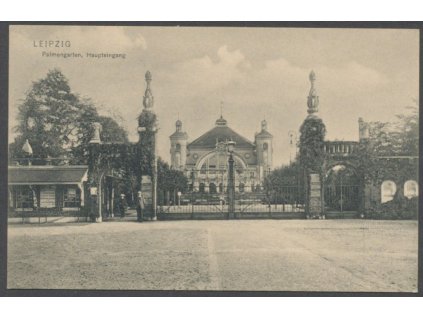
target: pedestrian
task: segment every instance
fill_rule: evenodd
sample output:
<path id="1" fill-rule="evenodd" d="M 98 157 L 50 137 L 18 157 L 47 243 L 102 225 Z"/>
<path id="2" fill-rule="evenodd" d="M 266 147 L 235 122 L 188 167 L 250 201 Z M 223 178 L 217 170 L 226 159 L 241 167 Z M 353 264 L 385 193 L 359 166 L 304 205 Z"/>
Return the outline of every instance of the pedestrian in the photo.
<path id="1" fill-rule="evenodd" d="M 122 218 L 124 218 L 127 207 L 127 203 L 126 201 L 125 194 L 122 193 L 120 196 L 119 204 L 120 216 Z"/>
<path id="2" fill-rule="evenodd" d="M 138 222 L 142 222 L 143 220 L 143 212 L 144 214 L 145 203 L 143 195 L 141 191 L 138 191 L 137 200 L 137 218 Z"/>

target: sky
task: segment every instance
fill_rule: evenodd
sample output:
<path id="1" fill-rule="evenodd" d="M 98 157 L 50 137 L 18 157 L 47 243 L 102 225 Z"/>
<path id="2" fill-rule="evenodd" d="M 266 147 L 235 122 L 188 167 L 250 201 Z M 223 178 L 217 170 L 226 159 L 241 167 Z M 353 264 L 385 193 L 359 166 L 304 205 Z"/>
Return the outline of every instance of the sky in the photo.
<path id="1" fill-rule="evenodd" d="M 73 92 L 92 99 L 101 114 L 113 116 L 126 128 L 131 141 L 137 141 L 137 117 L 142 110 L 142 99 L 145 89 L 145 74 L 148 69 L 153 77 L 151 85 L 155 99 L 154 110 L 159 118 L 158 155 L 170 162 L 170 136 L 175 130 L 175 122 L 179 116 L 190 142 L 212 128 L 221 111 L 231 128 L 250 140 L 254 141 L 254 133 L 259 131 L 261 119 L 267 119 L 269 131 L 273 134 L 274 166 L 287 164 L 294 150 L 289 147 L 288 131 L 297 131 L 307 115 L 307 97 L 310 87 L 308 75 L 312 69 L 316 74 L 315 86 L 320 100 L 318 116 L 322 118 L 326 126 L 328 140 L 358 140 L 358 118 L 362 117 L 365 121 L 392 121 L 419 97 L 419 30 L 371 29 L 355 29 L 184 27 L 59 26 L 10 26 L 9 79 L 9 142 L 13 141 L 18 106 L 33 82 L 43 78 L 51 68 L 59 68 L 69 80 Z M 45 57 L 43 52 L 80 53 L 84 58 Z M 70 41 L 70 47 L 40 47 L 39 41 Z M 86 53 L 125 54 L 126 58 L 87 58 Z"/>

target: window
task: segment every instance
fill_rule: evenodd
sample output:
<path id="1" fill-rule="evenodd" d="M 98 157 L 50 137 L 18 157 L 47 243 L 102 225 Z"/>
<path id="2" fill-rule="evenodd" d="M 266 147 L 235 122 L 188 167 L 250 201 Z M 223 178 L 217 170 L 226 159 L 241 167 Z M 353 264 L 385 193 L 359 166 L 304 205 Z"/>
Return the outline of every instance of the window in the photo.
<path id="1" fill-rule="evenodd" d="M 176 152 L 180 152 L 181 150 L 181 146 L 178 142 L 178 144 L 176 144 Z"/>
<path id="2" fill-rule="evenodd" d="M 207 170 L 206 164 L 204 164 L 201 166 L 200 173 L 201 174 L 206 174 Z"/>
<path id="3" fill-rule="evenodd" d="M 199 191 L 200 193 L 204 193 L 205 191 L 205 184 L 204 183 L 200 183 L 199 186 Z"/>
<path id="4" fill-rule="evenodd" d="M 179 168 L 181 165 L 181 155 L 178 151 L 175 155 L 175 167 Z"/>
<path id="5" fill-rule="evenodd" d="M 54 186 L 46 186 L 41 188 L 40 193 L 40 207 L 43 208 L 52 208 L 56 207 L 56 191 Z"/>
<path id="6" fill-rule="evenodd" d="M 404 196 L 408 198 L 409 199 L 416 197 L 418 197 L 418 183 L 415 181 L 413 180 L 409 180 L 404 183 Z"/>
<path id="7" fill-rule="evenodd" d="M 63 207 L 67 208 L 70 207 L 79 207 L 80 201 L 78 190 L 77 188 L 66 188 L 64 192 Z"/>
<path id="8" fill-rule="evenodd" d="M 16 191 L 16 208 L 33 208 L 33 194 L 32 190 L 28 187 L 19 187 Z"/>
<path id="9" fill-rule="evenodd" d="M 396 185 L 393 181 L 387 180 L 383 182 L 381 186 L 381 203 L 385 203 L 390 201 L 393 200 L 394 196 L 396 192 Z"/>
<path id="10" fill-rule="evenodd" d="M 263 145 L 263 150 L 267 150 L 268 149 L 268 145 L 269 144 L 265 143 Z"/>
<path id="11" fill-rule="evenodd" d="M 219 192 L 221 193 L 225 192 L 224 191 L 223 183 L 220 183 L 219 186 Z"/>
<path id="12" fill-rule="evenodd" d="M 240 193 L 244 192 L 245 188 L 245 187 L 244 183 L 240 183 L 239 186 L 239 192 L 242 192 Z"/>
<path id="13" fill-rule="evenodd" d="M 210 183 L 209 186 L 209 191 L 212 195 L 213 194 L 217 192 L 216 185 L 214 183 Z"/>

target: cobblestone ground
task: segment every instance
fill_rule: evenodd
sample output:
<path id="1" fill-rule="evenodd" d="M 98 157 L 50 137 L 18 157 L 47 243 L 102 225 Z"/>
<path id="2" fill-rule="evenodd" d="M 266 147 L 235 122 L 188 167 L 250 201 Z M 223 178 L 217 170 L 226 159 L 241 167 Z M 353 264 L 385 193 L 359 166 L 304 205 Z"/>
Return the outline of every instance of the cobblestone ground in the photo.
<path id="1" fill-rule="evenodd" d="M 409 221 L 323 220 L 224 220 L 220 221 L 185 221 L 145 222 L 140 224 L 135 222 L 108 222 L 100 224 L 38 225 L 9 225 L 8 236 L 8 288 L 74 289 L 211 290 L 271 290 L 294 291 L 417 291 L 417 251 L 418 229 L 417 222 Z"/>

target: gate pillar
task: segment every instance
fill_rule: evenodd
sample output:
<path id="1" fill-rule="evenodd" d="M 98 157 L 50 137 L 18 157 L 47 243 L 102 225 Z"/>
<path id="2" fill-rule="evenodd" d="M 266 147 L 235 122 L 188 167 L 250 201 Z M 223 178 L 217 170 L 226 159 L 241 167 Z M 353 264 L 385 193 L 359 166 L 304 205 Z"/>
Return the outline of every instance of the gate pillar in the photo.
<path id="1" fill-rule="evenodd" d="M 325 151 L 324 142 L 326 131 L 324 123 L 317 115 L 319 103 L 319 98 L 315 87 L 316 75 L 312 70 L 309 76 L 311 85 L 308 98 L 307 99 L 308 115 L 304 121 L 300 128 L 299 159 L 304 172 L 306 197 L 306 211 L 307 217 L 318 217 L 320 218 L 324 216 L 324 212 L 323 186 L 322 174 L 325 157 Z"/>
<path id="2" fill-rule="evenodd" d="M 150 86 L 152 79 L 151 72 L 147 71 L 145 78 L 147 85 L 143 99 L 143 105 L 144 107 L 138 119 L 138 128 L 139 140 L 137 146 L 139 153 L 140 166 L 138 179 L 141 183 L 140 187 L 141 191 L 145 193 L 147 197 L 151 197 L 151 205 L 145 210 L 150 210 L 150 220 L 157 220 L 157 156 L 157 132 L 158 128 L 157 117 L 153 110 L 154 102 L 154 98 Z"/>
<path id="3" fill-rule="evenodd" d="M 320 218 L 324 216 L 323 205 L 322 184 L 320 175 L 317 173 L 310 173 L 308 177 L 308 187 L 309 191 L 307 196 L 308 216 L 315 218 L 316 217 Z"/>

